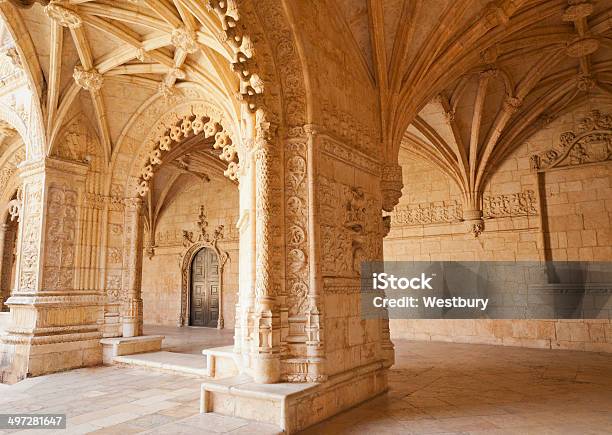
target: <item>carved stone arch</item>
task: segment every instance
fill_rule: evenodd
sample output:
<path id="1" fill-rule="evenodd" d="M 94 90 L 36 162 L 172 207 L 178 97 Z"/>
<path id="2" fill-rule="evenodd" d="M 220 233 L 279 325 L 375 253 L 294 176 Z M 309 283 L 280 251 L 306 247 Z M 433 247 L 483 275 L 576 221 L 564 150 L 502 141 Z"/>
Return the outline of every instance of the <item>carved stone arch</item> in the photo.
<path id="1" fill-rule="evenodd" d="M 183 108 L 180 114 L 175 112 L 173 117 L 159 122 L 145 141 L 143 148 L 149 151 L 140 167 L 138 175 L 137 190 L 139 195 L 144 196 L 148 190 L 150 181 L 153 177 L 155 172 L 163 162 L 164 157 L 170 152 L 173 146 L 188 138 L 202 133 L 205 138 L 214 138 L 213 148 L 221 150 L 220 159 L 227 162 L 229 167 L 223 173 L 234 182 L 238 177 L 239 165 L 237 151 L 232 138 L 233 134 L 229 129 L 224 126 L 225 122 L 221 113 L 217 111 L 211 106 L 203 104 L 192 104 L 187 108 Z"/>
<path id="2" fill-rule="evenodd" d="M 121 186 L 124 196 L 128 197 L 136 194 L 140 189 L 141 177 L 143 170 L 150 162 L 151 152 L 159 151 L 160 139 L 172 147 L 187 136 L 192 137 L 195 131 L 199 133 L 204 132 L 203 126 L 212 121 L 207 127 L 209 133 L 208 137 L 214 137 L 219 133 L 217 145 L 221 147 L 226 146 L 232 147 L 226 151 L 228 156 L 238 151 L 234 145 L 239 142 L 236 132 L 237 128 L 227 113 L 211 102 L 200 97 L 191 99 L 181 97 L 173 100 L 172 109 L 167 110 L 167 104 L 163 106 L 163 100 L 155 98 L 150 99 L 151 105 L 148 110 L 142 109 L 134 115 L 122 133 L 115 153 L 111 161 L 112 185 Z M 161 150 L 160 157 L 168 151 Z M 148 132 L 145 136 L 141 136 L 143 131 Z M 236 163 L 235 154 L 231 160 Z M 196 125 L 194 123 L 198 117 Z"/>
<path id="3" fill-rule="evenodd" d="M 285 125 L 287 136 L 294 136 L 298 133 L 304 134 L 303 131 L 291 131 L 292 127 L 303 127 L 307 122 L 307 96 L 302 62 L 292 29 L 284 8 L 283 2 L 274 0 L 245 0 L 238 3 L 238 10 L 242 21 L 247 28 L 254 46 L 255 57 L 259 74 L 264 86 L 263 99 L 263 106 L 268 120 L 279 125 Z"/>
<path id="4" fill-rule="evenodd" d="M 181 274 L 180 312 L 177 326 L 181 327 L 189 324 L 190 302 L 189 294 L 191 290 L 190 285 L 191 267 L 194 259 L 198 252 L 206 248 L 210 249 L 217 255 L 218 259 L 219 293 L 219 312 L 218 329 L 224 329 L 223 308 L 223 295 L 224 291 L 223 278 L 224 267 L 229 258 L 229 254 L 219 248 L 215 239 L 211 242 L 205 241 L 201 241 L 188 245 L 186 250 L 180 254 Z"/>
<path id="5" fill-rule="evenodd" d="M 0 120 L 5 122 L 10 125 L 10 127 L 17 131 L 17 132 L 23 141 L 27 158 L 29 160 L 38 156 L 42 155 L 42 149 L 40 146 L 40 142 L 37 142 L 29 136 L 30 132 L 27 125 L 19 114 L 12 108 L 0 102 Z"/>
<path id="6" fill-rule="evenodd" d="M 25 147 L 21 139 L 10 146 L 0 158 L 0 212 L 4 218 L 9 211 L 9 203 L 13 202 L 13 198 L 20 185 L 20 180 L 17 173 L 19 164 L 25 160 L 26 154 Z"/>
<path id="7" fill-rule="evenodd" d="M 45 85 L 42 72 L 32 40 L 20 15 L 13 7 L 6 3 L 0 3 L 0 26 L 4 26 L 8 31 L 12 43 L 17 53 L 20 65 L 18 79 L 21 83 L 20 87 L 28 92 L 21 94 L 29 97 L 22 108 L 11 107 L 11 102 L 7 101 L 7 97 L 14 96 L 14 92 L 2 96 L 0 106 L 0 118 L 11 124 L 20 134 L 26 145 L 27 160 L 36 160 L 43 157 L 45 152 L 44 146 L 46 142 L 41 99 Z"/>

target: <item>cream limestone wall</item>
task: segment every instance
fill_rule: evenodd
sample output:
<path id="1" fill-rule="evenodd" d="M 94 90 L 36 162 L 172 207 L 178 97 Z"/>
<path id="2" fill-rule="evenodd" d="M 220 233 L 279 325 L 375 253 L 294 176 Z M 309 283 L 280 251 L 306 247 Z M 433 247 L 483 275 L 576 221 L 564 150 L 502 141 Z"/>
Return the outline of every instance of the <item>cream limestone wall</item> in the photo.
<path id="1" fill-rule="evenodd" d="M 612 162 L 592 163 L 553 169 L 538 173 L 530 169 L 530 156 L 552 148 L 559 140 L 561 133 L 574 130 L 588 110 L 582 109 L 566 115 L 543 128 L 511 154 L 497 169 L 488 183 L 484 193 L 485 231 L 475 239 L 459 220 L 461 213 L 460 191 L 442 171 L 404 150 L 400 153 L 404 182 L 403 196 L 392 214 L 391 230 L 384 242 L 385 260 L 482 260 L 487 261 L 518 260 L 557 260 L 612 261 L 612 231 L 610 227 L 612 212 Z M 612 325 L 609 320 L 566 321 L 464 320 L 391 320 L 391 337 L 421 340 L 448 341 L 612 352 Z M 521 198 L 519 203 L 512 198 Z"/>
<path id="2" fill-rule="evenodd" d="M 156 229 L 156 242 L 155 255 L 149 259 L 146 254 L 143 261 L 143 270 L 142 293 L 144 309 L 144 322 L 148 324 L 169 325 L 176 326 L 180 315 L 181 303 L 181 272 L 182 254 L 187 250 L 183 247 L 182 230 L 195 231 L 201 204 L 205 207 L 210 233 L 219 225 L 224 225 L 224 237 L 218 244 L 220 249 L 228 252 L 229 258 L 225 266 L 223 276 L 223 312 L 226 328 L 233 328 L 238 284 L 238 235 L 235 227 L 238 216 L 238 187 L 226 180 L 212 179 L 208 184 L 194 180 L 192 184 L 188 185 L 169 205 L 161 214 Z"/>

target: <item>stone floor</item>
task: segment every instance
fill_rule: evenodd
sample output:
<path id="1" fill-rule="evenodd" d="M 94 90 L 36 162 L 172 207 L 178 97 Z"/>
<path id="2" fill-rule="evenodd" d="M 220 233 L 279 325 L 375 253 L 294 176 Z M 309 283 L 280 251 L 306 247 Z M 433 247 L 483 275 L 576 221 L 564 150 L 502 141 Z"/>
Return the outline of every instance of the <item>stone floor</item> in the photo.
<path id="1" fill-rule="evenodd" d="M 390 392 L 307 430 L 305 434 L 411 434 L 446 433 L 481 434 L 612 434 L 612 355 L 565 351 L 510 348 L 494 346 L 396 341 L 397 363 L 390 375 Z M 129 435 L 133 433 L 174 434 L 242 433 L 254 435 L 276 433 L 276 427 L 213 414 L 198 415 L 199 383 L 193 379 L 123 367 L 102 367 L 72 371 L 29 379 L 12 386 L 0 385 L 0 413 L 66 413 L 68 417 L 68 430 L 57 433 L 88 433 Z M 53 431 L 37 431 L 47 435 Z"/>
<path id="2" fill-rule="evenodd" d="M 214 328 L 192 327 L 182 327 L 182 328 L 163 326 L 149 325 L 145 325 L 143 331 L 145 335 L 164 335 L 165 337 L 162 346 L 162 350 L 171 352 L 196 354 L 201 355 L 202 350 L 208 348 L 225 346 L 233 344 L 233 330 L 227 329 L 218 330 Z"/>

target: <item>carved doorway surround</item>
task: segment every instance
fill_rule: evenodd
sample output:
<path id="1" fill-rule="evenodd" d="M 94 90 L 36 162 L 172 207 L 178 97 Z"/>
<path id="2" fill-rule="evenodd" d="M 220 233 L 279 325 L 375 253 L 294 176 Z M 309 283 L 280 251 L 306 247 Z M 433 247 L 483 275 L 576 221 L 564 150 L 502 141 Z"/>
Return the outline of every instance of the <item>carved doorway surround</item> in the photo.
<path id="1" fill-rule="evenodd" d="M 182 276 L 180 313 L 178 321 L 178 326 L 180 327 L 191 324 L 190 317 L 191 308 L 190 306 L 192 268 L 195 257 L 203 249 L 209 249 L 217 256 L 218 294 L 218 308 L 219 312 L 217 324 L 218 329 L 224 329 L 223 306 L 223 296 L 224 290 L 223 273 L 224 267 L 230 255 L 219 248 L 217 242 L 223 238 L 223 225 L 218 226 L 215 230 L 213 234 L 209 234 L 207 228 L 208 224 L 204 210 L 204 206 L 200 206 L 200 214 L 197 223 L 199 231 L 195 233 L 191 231 L 183 230 L 183 245 L 186 249 L 180 256 Z"/>

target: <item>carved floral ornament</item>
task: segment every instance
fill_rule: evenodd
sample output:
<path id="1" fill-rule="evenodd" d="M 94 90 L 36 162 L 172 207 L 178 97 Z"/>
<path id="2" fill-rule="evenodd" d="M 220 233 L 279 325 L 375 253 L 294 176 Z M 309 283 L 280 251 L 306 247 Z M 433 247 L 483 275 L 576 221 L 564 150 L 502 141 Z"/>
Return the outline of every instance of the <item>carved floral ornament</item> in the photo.
<path id="1" fill-rule="evenodd" d="M 82 20 L 80 16 L 75 12 L 71 9 L 59 4 L 58 0 L 53 0 L 46 5 L 44 9 L 47 16 L 57 22 L 60 26 L 66 27 L 70 29 L 74 29 L 78 28 L 82 26 Z"/>
<path id="2" fill-rule="evenodd" d="M 221 41 L 228 44 L 234 51 L 235 59 L 232 63 L 232 68 L 237 74 L 241 81 L 240 88 L 237 98 L 245 103 L 249 110 L 253 113 L 261 106 L 262 96 L 264 90 L 263 81 L 256 72 L 257 65 L 254 59 L 254 46 L 250 38 L 246 33 L 244 25 L 239 22 L 239 16 L 235 0 L 206 0 L 206 6 L 209 11 L 214 11 L 220 19 L 223 31 L 220 37 Z"/>
<path id="3" fill-rule="evenodd" d="M 534 171 L 582 164 L 608 161 L 612 159 L 612 116 L 594 109 L 586 117 L 581 120 L 573 131 L 568 131 L 561 134 L 557 145 L 548 150 L 531 156 L 531 167 Z"/>
<path id="4" fill-rule="evenodd" d="M 405 226 L 458 223 L 471 216 L 465 216 L 462 204 L 454 199 L 450 201 L 425 203 L 417 204 L 409 204 L 396 207 L 391 215 L 392 225 L 400 227 Z M 509 217 L 534 216 L 538 214 L 536 194 L 533 190 L 528 189 L 522 192 L 485 196 L 483 198 L 482 220 Z M 480 220 L 479 214 L 474 220 Z"/>
<path id="5" fill-rule="evenodd" d="M 224 171 L 224 175 L 234 181 L 238 179 L 239 165 L 237 152 L 229 133 L 224 128 L 221 124 L 206 115 L 198 113 L 199 114 L 189 114 L 184 116 L 168 128 L 157 138 L 153 140 L 153 147 L 149 154 L 147 162 L 141 172 L 138 187 L 138 191 L 139 195 L 144 196 L 149 188 L 149 184 L 155 172 L 163 162 L 163 157 L 170 151 L 173 144 L 178 143 L 184 139 L 198 134 L 203 133 L 204 138 L 214 137 L 215 141 L 212 147 L 216 150 L 221 149 L 222 151 L 218 158 L 228 163 L 227 169 Z"/>

